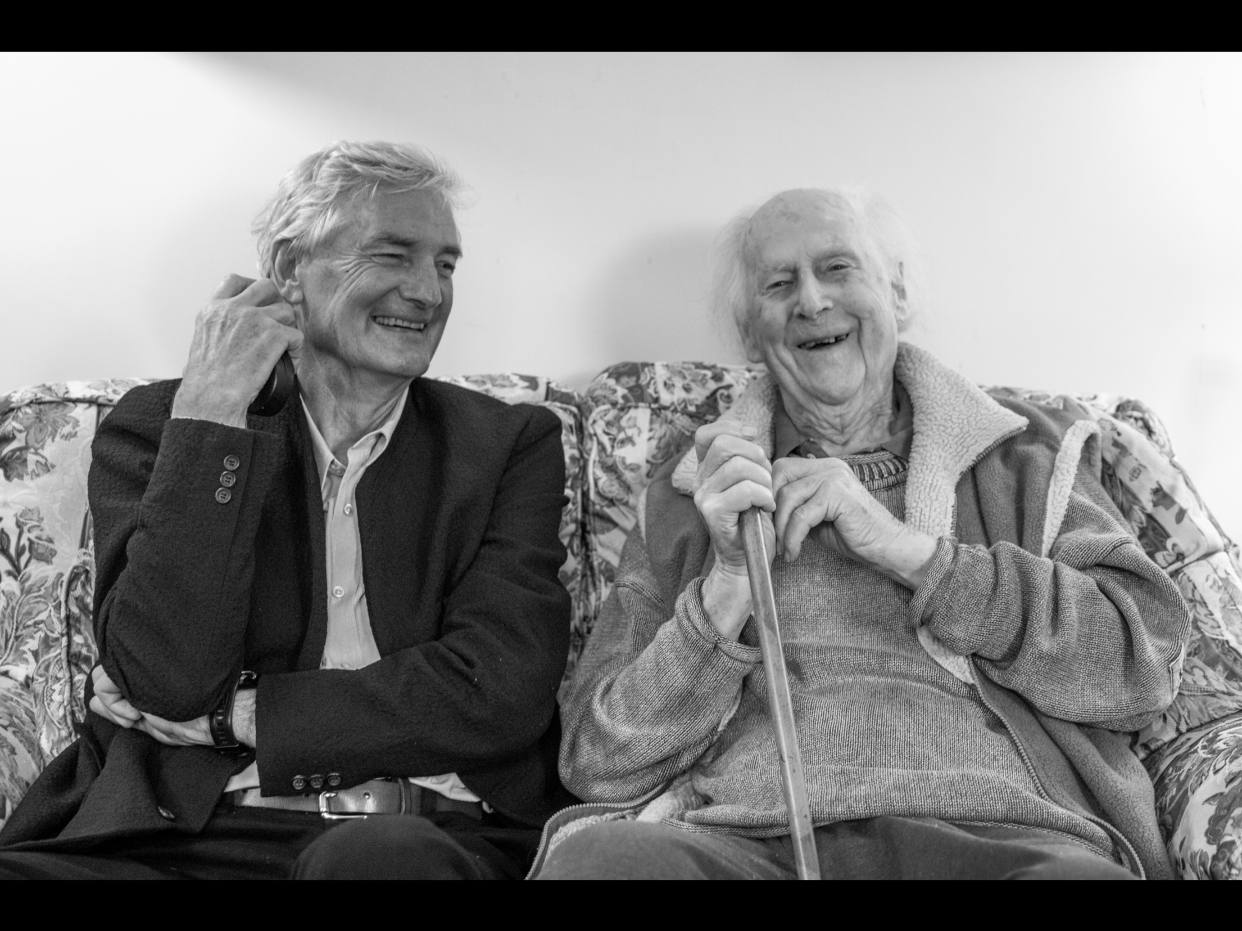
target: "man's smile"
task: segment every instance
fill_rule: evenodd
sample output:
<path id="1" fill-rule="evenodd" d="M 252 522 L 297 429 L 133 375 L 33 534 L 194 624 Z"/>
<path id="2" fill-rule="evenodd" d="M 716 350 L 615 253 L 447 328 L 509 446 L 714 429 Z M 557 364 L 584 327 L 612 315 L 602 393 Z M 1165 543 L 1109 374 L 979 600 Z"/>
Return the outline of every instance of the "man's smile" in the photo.
<path id="1" fill-rule="evenodd" d="M 402 329 L 412 330 L 422 332 L 426 326 L 426 322 L 420 322 L 408 320 L 392 316 L 374 315 L 371 319 L 381 326 Z"/>
<path id="2" fill-rule="evenodd" d="M 797 344 L 797 348 L 804 350 L 815 350 L 835 345 L 844 341 L 850 336 L 849 332 L 835 336 L 821 337 L 806 341 Z"/>

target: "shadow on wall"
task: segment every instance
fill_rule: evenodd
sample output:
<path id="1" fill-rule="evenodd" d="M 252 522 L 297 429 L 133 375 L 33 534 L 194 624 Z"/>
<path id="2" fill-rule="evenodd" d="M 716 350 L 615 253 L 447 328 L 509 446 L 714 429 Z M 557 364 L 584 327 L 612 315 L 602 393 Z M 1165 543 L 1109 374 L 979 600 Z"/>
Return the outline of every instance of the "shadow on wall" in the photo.
<path id="1" fill-rule="evenodd" d="M 728 333 L 721 333 L 709 311 L 711 285 L 710 272 L 715 229 L 695 228 L 642 238 L 623 251 L 605 270 L 585 310 L 587 322 L 598 356 L 615 362 L 691 360 L 702 361 L 735 361 L 741 357 L 731 346 Z"/>

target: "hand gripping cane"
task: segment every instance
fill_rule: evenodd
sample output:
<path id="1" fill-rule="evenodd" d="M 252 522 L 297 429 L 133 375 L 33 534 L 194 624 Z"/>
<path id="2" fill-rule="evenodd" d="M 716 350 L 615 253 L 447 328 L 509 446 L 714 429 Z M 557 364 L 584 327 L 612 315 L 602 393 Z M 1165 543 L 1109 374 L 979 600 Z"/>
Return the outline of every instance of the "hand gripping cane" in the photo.
<path id="1" fill-rule="evenodd" d="M 752 507 L 740 515 L 748 574 L 752 593 L 753 613 L 758 623 L 771 715 L 775 727 L 782 782 L 787 807 L 798 878 L 802 880 L 817 880 L 821 878 L 794 716 L 787 669 L 783 653 L 770 570 L 760 517 L 760 509 Z"/>

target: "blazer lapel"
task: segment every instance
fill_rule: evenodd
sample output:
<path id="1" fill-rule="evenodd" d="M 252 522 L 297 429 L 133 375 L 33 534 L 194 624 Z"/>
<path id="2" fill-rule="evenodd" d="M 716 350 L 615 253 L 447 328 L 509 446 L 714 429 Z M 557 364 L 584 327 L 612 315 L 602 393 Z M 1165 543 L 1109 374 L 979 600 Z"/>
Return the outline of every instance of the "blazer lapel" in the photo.
<path id="1" fill-rule="evenodd" d="M 452 550 L 454 536 L 448 526 L 440 533 L 441 494 L 447 487 L 446 429 L 418 379 L 412 383 L 405 410 L 384 453 L 366 470 L 357 488 L 358 516 L 363 556 L 364 583 L 372 629 L 381 656 L 436 638 L 438 634 L 447 551 Z"/>
<path id="2" fill-rule="evenodd" d="M 301 402 L 299 398 L 290 402 L 286 409 L 294 411 L 287 423 L 287 445 L 294 457 L 292 473 L 300 477 L 298 493 L 294 496 L 293 506 L 301 511 L 296 522 L 306 528 L 306 538 L 299 542 L 299 582 L 304 592 L 309 590 L 309 615 L 296 667 L 298 671 L 319 669 L 326 640 L 327 624 L 327 593 L 325 528 L 320 478 Z"/>

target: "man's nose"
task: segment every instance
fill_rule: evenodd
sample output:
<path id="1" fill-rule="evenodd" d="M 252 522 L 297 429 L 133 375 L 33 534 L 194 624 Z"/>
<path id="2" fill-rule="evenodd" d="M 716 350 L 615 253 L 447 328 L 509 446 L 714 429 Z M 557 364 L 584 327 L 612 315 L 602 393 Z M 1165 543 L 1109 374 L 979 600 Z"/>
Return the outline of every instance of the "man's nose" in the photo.
<path id="1" fill-rule="evenodd" d="M 401 297 L 423 309 L 433 308 L 439 305 L 442 299 L 439 278 L 433 261 L 413 263 L 406 271 L 397 290 Z"/>
<path id="2" fill-rule="evenodd" d="M 797 296 L 797 312 L 802 316 L 813 318 L 823 311 L 833 308 L 833 302 L 826 293 L 821 283 L 815 275 L 810 273 L 801 275 Z"/>

